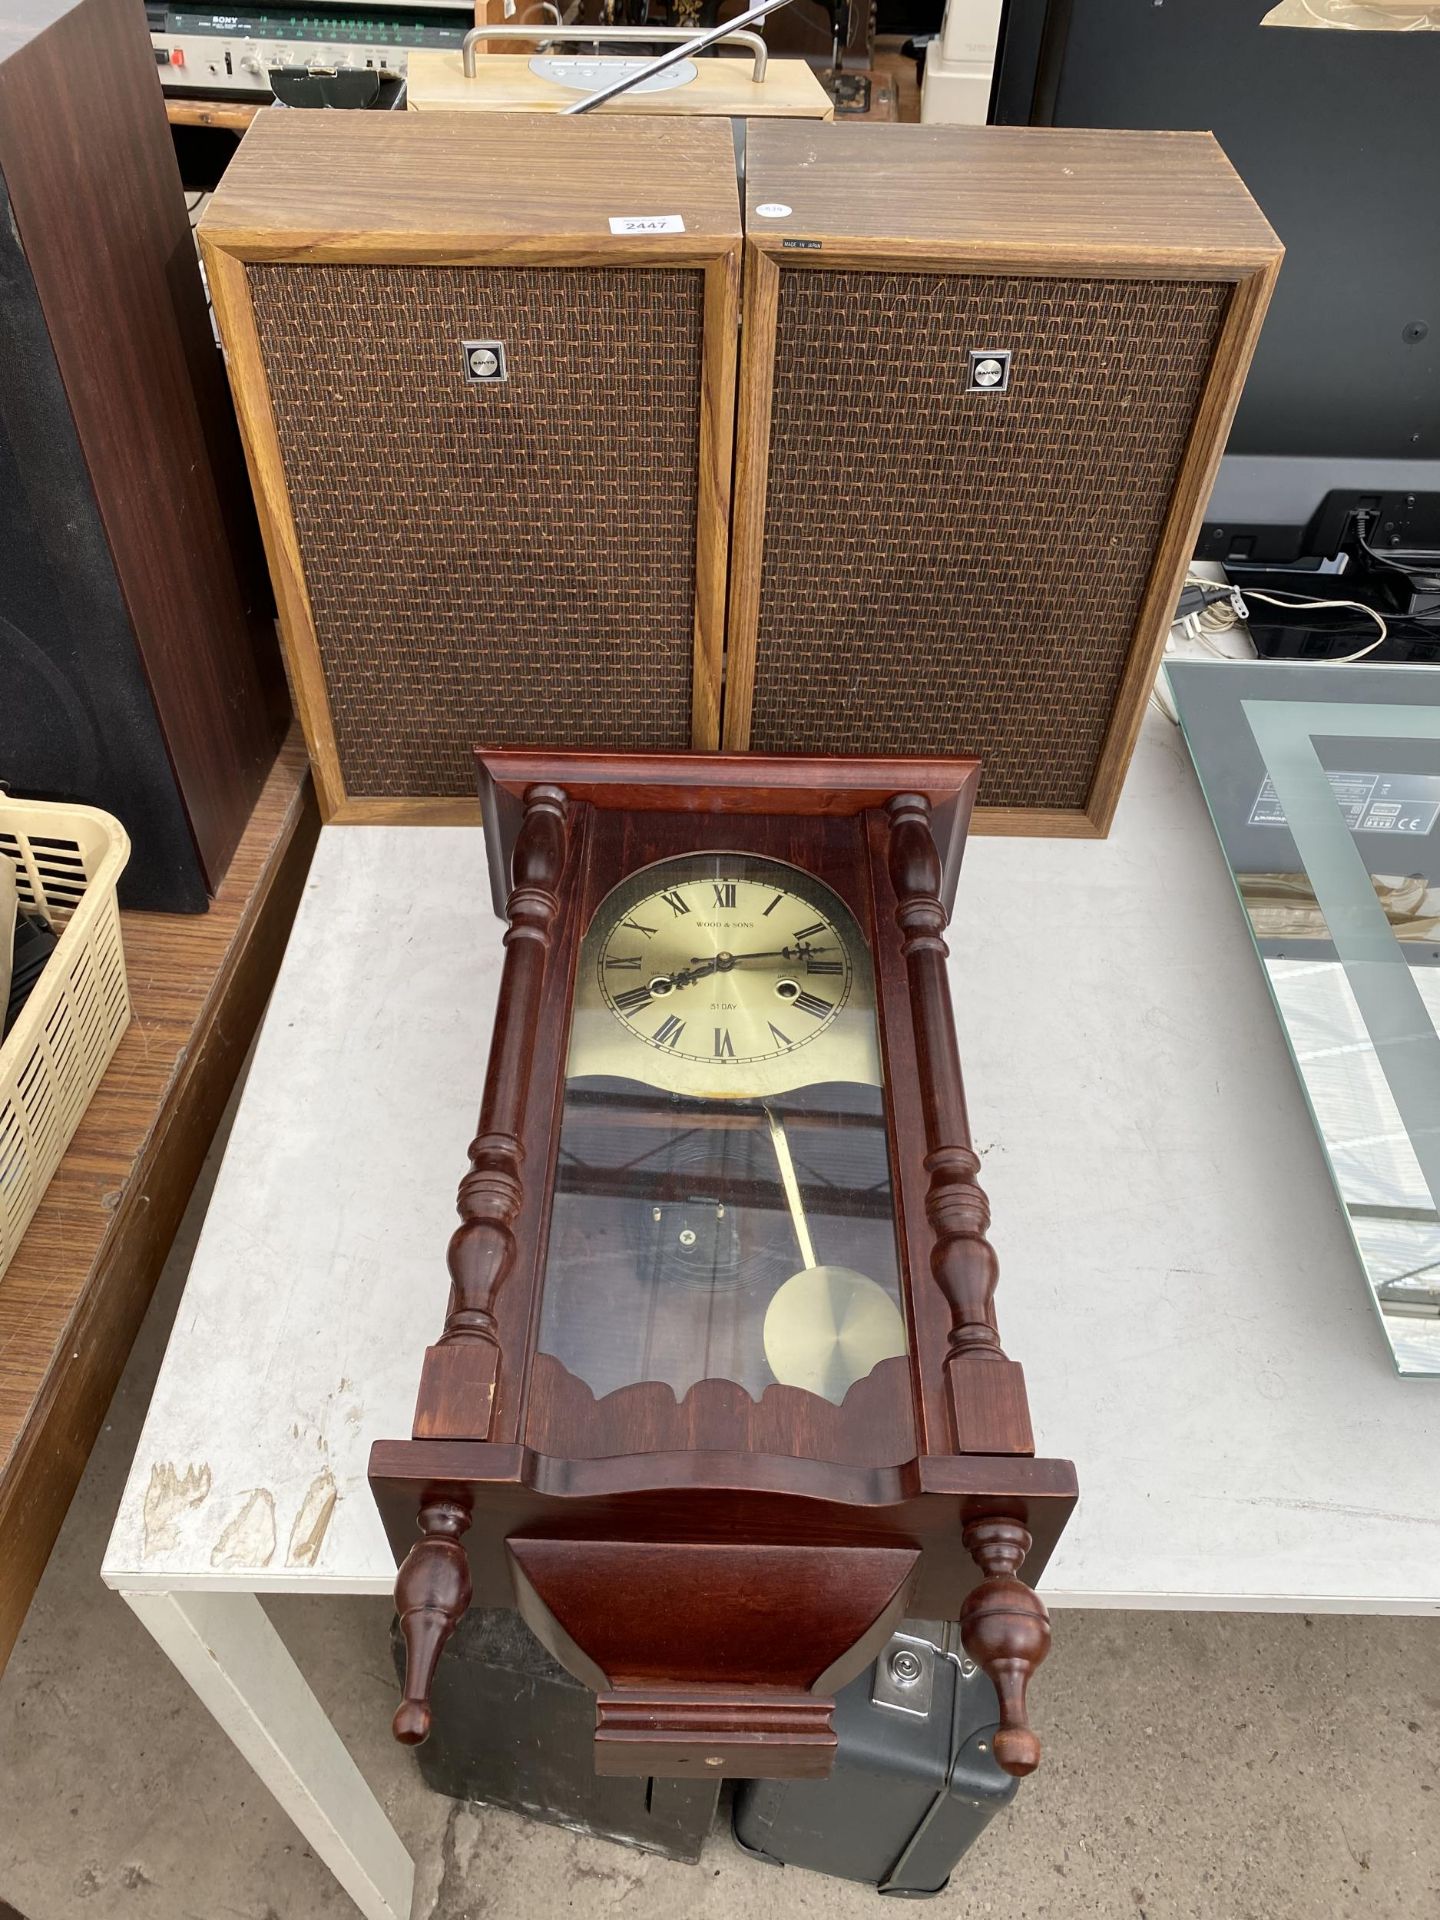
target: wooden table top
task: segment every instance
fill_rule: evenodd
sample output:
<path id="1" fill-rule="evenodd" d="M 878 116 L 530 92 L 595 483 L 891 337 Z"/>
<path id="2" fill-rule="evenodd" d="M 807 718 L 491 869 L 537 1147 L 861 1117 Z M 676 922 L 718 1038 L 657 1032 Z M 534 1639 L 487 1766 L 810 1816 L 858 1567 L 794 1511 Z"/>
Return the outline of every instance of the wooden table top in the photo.
<path id="1" fill-rule="evenodd" d="M 1204 803 L 1175 728 L 1151 714 L 1107 841 L 974 838 L 966 851 L 949 943 L 962 1057 L 1001 1269 L 996 1306 L 1008 1351 L 1024 1364 L 1038 1452 L 1075 1459 L 1082 1499 L 1041 1584 L 1051 1605 L 1440 1613 L 1440 1541 L 1434 1486 L 1440 1399 L 1393 1372 Z M 475 829 L 333 826 L 323 832 L 105 1560 L 104 1578 L 121 1589 L 387 1593 L 395 1568 L 365 1475 L 371 1441 L 408 1434 L 424 1349 L 444 1315 L 455 1193 L 481 1097 L 504 931 L 491 910 L 482 835 Z"/>
<path id="2" fill-rule="evenodd" d="M 298 730 L 282 749 L 211 911 L 198 916 L 126 912 L 121 927 L 135 1016 L 8 1270 L 0 1280 L 0 1666 L 10 1649 L 86 1459 L 278 967 L 319 823 Z"/>

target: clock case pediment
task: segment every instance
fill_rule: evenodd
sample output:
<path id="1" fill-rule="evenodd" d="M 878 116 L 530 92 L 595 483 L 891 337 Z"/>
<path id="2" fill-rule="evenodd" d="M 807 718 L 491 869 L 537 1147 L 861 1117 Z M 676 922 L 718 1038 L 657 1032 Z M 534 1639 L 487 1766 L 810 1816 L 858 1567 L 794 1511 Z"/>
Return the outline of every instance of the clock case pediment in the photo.
<path id="1" fill-rule="evenodd" d="M 931 830 L 941 862 L 939 897 L 948 917 L 952 909 L 980 773 L 979 761 L 687 753 L 658 757 L 652 755 L 476 749 L 478 779 L 492 902 L 497 918 L 505 920 L 512 886 L 515 844 L 525 816 L 524 796 L 532 786 L 562 779 L 570 799 L 602 810 L 638 815 L 670 813 L 717 822 L 771 817 L 796 821 L 855 820 L 869 810 L 883 809 L 897 792 L 918 792 L 930 805 Z M 904 773 L 911 777 L 908 788 L 894 785 Z M 707 831 L 705 843 L 716 843 L 717 833 Z"/>
<path id="2" fill-rule="evenodd" d="M 510 931 L 480 1125 L 461 1192 L 446 1332 L 427 1353 L 411 1439 L 375 1444 L 370 1477 L 401 1571 L 396 1597 L 412 1658 L 396 1736 L 425 1737 L 430 1677 L 444 1640 L 468 1603 L 517 1607 L 547 1648 L 598 1692 L 596 1762 L 602 1772 L 800 1777 L 829 1771 L 831 1694 L 869 1662 L 904 1615 L 951 1618 L 969 1607 L 970 1637 L 1002 1694 L 997 1759 L 1023 1773 L 1039 1755 L 1025 1720 L 1024 1683 L 1045 1652 L 1044 1608 L 1017 1576 L 1041 1571 L 1077 1495 L 1069 1462 L 1035 1460 L 1021 1369 L 1002 1352 L 991 1305 L 996 1270 L 967 1130 L 941 936 L 953 897 L 979 770 L 977 762 L 477 750 L 492 896 Z M 757 855 L 796 867 L 836 893 L 862 930 L 873 967 L 908 1355 L 882 1361 L 835 1405 L 797 1387 L 770 1386 L 757 1401 L 729 1380 L 701 1380 L 679 1399 L 663 1382 L 642 1382 L 596 1398 L 537 1342 L 578 953 L 594 909 L 625 877 L 666 858 L 713 850 Z"/>

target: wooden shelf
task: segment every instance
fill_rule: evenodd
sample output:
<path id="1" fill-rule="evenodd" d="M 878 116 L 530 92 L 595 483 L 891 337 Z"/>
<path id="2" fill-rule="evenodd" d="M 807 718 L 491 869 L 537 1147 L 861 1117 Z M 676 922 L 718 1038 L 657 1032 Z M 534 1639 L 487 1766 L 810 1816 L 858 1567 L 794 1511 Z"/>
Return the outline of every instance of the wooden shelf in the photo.
<path id="1" fill-rule="evenodd" d="M 0 1668 L 7 1659 L 103 1418 L 213 1135 L 262 1013 L 282 955 L 318 831 L 318 813 L 298 728 L 280 752 L 217 898 L 203 916 L 124 913 L 121 924 L 135 1016 L 0 1286 Z"/>
<path id="2" fill-rule="evenodd" d="M 201 97 L 189 98 L 167 97 L 165 104 L 166 117 L 171 125 L 216 128 L 244 133 L 262 105 L 270 104 L 268 97 L 265 101 L 255 104 L 244 102 L 211 100 Z"/>

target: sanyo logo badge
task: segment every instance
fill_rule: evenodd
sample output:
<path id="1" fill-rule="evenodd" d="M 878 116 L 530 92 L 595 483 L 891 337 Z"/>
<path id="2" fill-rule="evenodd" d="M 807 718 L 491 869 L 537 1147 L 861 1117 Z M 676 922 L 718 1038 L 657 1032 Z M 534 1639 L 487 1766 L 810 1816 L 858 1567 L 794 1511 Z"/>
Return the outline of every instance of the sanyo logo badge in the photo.
<path id="1" fill-rule="evenodd" d="M 969 353 L 969 369 L 968 390 L 974 392 L 1005 392 L 1009 388 L 1012 355 L 1010 350 L 990 349 L 972 349 Z"/>

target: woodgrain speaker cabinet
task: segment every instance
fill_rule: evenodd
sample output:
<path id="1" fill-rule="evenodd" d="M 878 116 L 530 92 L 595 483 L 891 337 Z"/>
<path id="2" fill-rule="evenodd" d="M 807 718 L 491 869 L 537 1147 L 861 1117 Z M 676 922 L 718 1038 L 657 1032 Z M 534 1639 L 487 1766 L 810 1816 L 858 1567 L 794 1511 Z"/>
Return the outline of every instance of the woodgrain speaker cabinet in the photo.
<path id="1" fill-rule="evenodd" d="M 1223 154 L 1209 135 L 900 126 L 755 124 L 747 143 L 746 278 L 724 744 L 768 752 L 977 755 L 983 767 L 978 825 L 1002 832 L 1096 834 L 1107 832 L 1282 249 Z"/>
<path id="2" fill-rule="evenodd" d="M 326 818 L 346 820 L 474 818 L 472 742 L 667 749 L 718 744 L 741 233 L 729 124 L 534 115 L 300 113 L 269 110 L 256 117 L 200 228 L 263 525 L 291 672 Z"/>

